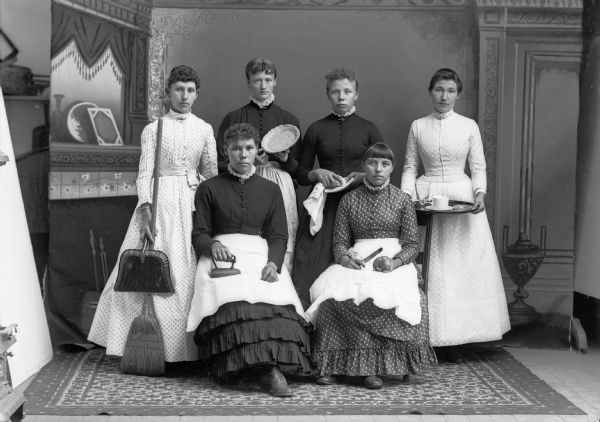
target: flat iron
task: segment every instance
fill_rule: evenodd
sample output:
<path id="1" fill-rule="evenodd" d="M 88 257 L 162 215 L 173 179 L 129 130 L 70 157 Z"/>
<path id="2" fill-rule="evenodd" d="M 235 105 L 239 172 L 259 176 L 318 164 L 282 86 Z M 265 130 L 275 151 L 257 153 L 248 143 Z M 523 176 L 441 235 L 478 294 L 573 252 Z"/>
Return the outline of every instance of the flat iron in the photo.
<path id="1" fill-rule="evenodd" d="M 231 267 L 229 268 L 221 268 L 217 267 L 215 260 L 211 256 L 214 266 L 210 272 L 210 278 L 216 278 L 227 277 L 239 274 L 241 274 L 240 270 L 234 267 L 236 260 L 235 256 L 232 256 Z"/>

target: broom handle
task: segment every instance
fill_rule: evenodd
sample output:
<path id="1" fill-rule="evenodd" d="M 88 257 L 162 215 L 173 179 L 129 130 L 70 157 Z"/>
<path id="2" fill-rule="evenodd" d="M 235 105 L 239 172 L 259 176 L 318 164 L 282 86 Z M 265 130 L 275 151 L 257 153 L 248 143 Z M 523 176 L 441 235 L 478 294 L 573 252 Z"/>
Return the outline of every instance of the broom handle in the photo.
<path id="1" fill-rule="evenodd" d="M 161 117 L 158 122 L 157 132 L 156 139 L 155 158 L 154 165 L 154 178 L 153 195 L 151 209 L 151 223 L 150 227 L 152 235 L 156 236 L 155 230 L 156 228 L 156 217 L 158 194 L 160 177 L 159 173 L 160 169 L 160 154 L 162 139 L 163 120 Z M 153 243 L 151 243 L 148 248 L 152 250 L 154 247 Z"/>

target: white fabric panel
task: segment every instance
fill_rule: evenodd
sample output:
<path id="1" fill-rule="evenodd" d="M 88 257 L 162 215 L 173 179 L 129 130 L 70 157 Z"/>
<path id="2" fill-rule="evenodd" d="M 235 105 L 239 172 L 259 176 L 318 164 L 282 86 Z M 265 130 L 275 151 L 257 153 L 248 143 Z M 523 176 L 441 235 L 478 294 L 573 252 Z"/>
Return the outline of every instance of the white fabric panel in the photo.
<path id="1" fill-rule="evenodd" d="M 18 177 L 14 153 L 10 135 L 3 95 L 0 88 L 0 150 L 9 156 L 9 162 L 0 168 L 0 325 L 5 326 L 14 323 L 18 325 L 17 342 L 10 350 L 14 356 L 8 358 L 13 388 L 20 384 L 38 371 L 52 359 L 52 349 L 27 223 Z"/>

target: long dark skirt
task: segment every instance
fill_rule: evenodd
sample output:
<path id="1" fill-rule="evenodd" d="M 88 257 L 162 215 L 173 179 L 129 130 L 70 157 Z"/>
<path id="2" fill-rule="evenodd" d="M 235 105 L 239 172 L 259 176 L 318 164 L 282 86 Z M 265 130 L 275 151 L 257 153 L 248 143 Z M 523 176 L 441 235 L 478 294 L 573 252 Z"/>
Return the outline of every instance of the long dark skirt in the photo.
<path id="1" fill-rule="evenodd" d="M 313 344 L 313 360 L 321 375 L 376 376 L 399 376 L 411 373 L 417 373 L 437 363 L 436 355 L 429 343 L 428 309 L 426 295 L 421 291 L 422 320 L 420 324 L 413 326 L 395 316 L 394 309 L 383 309 L 376 307 L 370 298 L 357 306 L 351 299 L 341 302 L 330 299 L 320 304 Z"/>
<path id="2" fill-rule="evenodd" d="M 300 209 L 294 256 L 292 280 L 304 308 L 310 307 L 310 295 L 309 290 L 313 283 L 318 277 L 333 261 L 333 238 L 335 218 L 340 201 L 346 191 L 328 194 L 324 206 L 322 227 L 313 237 L 310 232 L 310 216 L 304 207 Z"/>
<path id="3" fill-rule="evenodd" d="M 194 340 L 198 346 L 200 360 L 207 368 L 212 376 L 220 380 L 241 370 L 269 364 L 277 365 L 284 373 L 309 374 L 312 370 L 310 355 L 310 324 L 297 314 L 293 306 L 279 306 L 262 303 L 252 304 L 241 301 L 222 305 L 215 314 L 202 320 L 194 335 Z"/>

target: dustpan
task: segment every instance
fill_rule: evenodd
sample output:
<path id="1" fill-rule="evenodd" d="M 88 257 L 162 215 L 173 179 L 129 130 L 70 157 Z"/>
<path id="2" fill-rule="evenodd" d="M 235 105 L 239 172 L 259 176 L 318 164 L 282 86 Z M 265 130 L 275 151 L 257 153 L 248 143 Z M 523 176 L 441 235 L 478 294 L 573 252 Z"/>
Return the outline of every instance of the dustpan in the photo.
<path id="1" fill-rule="evenodd" d="M 213 257 L 212 259 L 214 267 L 210 272 L 210 278 L 216 278 L 227 277 L 239 274 L 241 274 L 240 270 L 234 267 L 237 259 L 233 255 L 230 268 L 218 268 L 215 261 Z"/>
<path id="2" fill-rule="evenodd" d="M 133 292 L 159 294 L 169 294 L 174 292 L 173 286 L 170 275 L 170 268 L 167 255 L 163 252 L 158 250 L 148 249 L 149 242 L 146 240 L 142 249 L 129 249 L 124 251 L 120 259 L 118 275 L 114 290 L 120 292 Z"/>
<path id="3" fill-rule="evenodd" d="M 153 249 L 153 244 L 146 239 L 141 249 L 128 249 L 123 252 L 120 259 L 117 278 L 113 289 L 118 292 L 132 292 L 158 294 L 170 294 L 174 292 L 170 271 L 169 261 L 167 256 L 164 252 Z M 160 153 L 162 136 L 162 126 L 163 122 L 161 117 L 158 122 L 157 133 L 157 142 L 155 152 L 153 199 L 151 207 L 152 213 L 150 228 L 152 233 L 156 233 L 156 220 L 159 184 Z"/>

